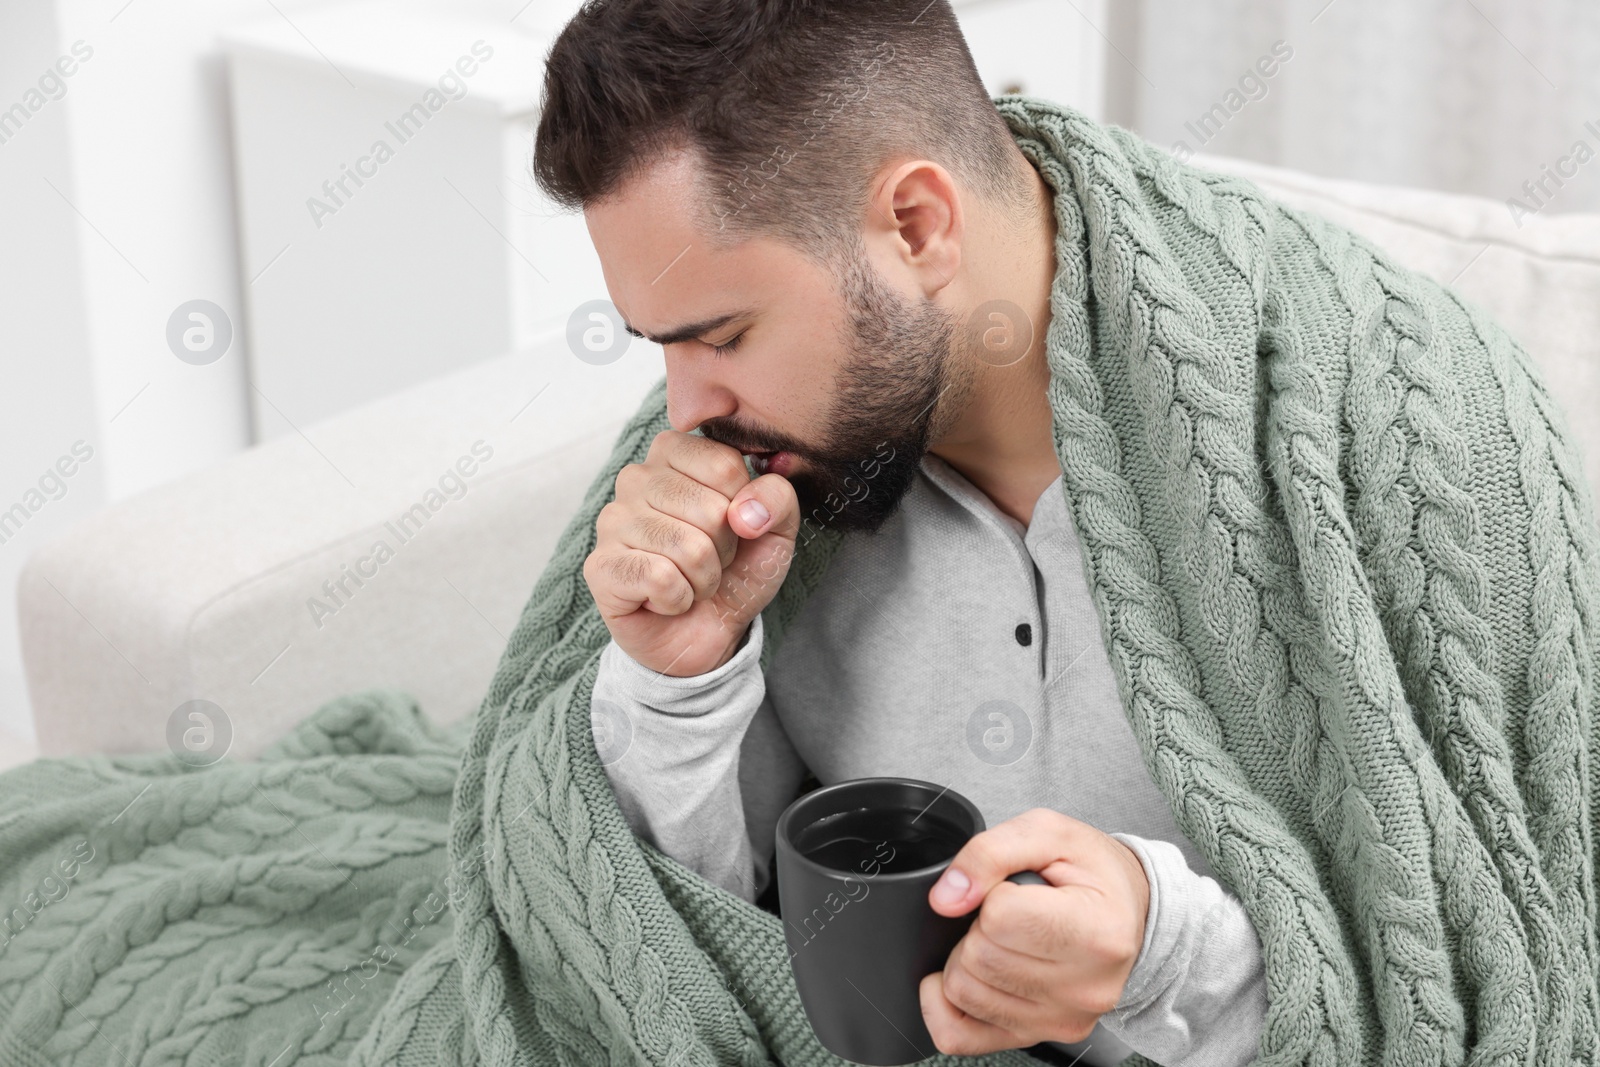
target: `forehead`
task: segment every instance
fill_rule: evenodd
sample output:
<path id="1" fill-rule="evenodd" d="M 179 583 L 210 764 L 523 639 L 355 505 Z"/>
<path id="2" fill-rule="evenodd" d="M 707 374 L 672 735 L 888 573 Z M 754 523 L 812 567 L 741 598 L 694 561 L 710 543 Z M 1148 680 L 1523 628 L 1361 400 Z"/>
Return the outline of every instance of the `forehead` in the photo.
<path id="1" fill-rule="evenodd" d="M 674 150 L 627 179 L 609 197 L 585 208 L 585 220 L 610 282 L 613 270 L 620 276 L 636 274 L 653 266 L 659 274 L 685 249 L 709 248 L 711 237 L 700 220 L 703 199 L 699 192 L 700 172 L 688 153 Z"/>
<path id="2" fill-rule="evenodd" d="M 630 325 L 652 335 L 741 306 L 758 304 L 786 279 L 793 284 L 804 257 L 774 238 L 750 237 L 731 244 L 713 242 L 715 217 L 707 219 L 701 171 L 689 153 L 675 150 L 627 180 L 613 195 L 586 208 L 585 217 L 611 297 Z"/>

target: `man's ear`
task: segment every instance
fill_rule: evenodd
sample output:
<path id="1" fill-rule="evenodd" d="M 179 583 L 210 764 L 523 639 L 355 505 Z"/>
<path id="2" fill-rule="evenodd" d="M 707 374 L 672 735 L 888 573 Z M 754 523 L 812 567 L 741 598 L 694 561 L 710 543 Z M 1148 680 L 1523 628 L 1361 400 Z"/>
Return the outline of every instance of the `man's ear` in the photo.
<path id="1" fill-rule="evenodd" d="M 892 261 L 892 265 L 878 258 L 879 268 L 891 279 L 909 274 L 921 290 L 924 298 L 931 299 L 955 277 L 961 264 L 965 217 L 961 191 L 953 176 L 939 164 L 926 160 L 911 160 L 894 165 L 885 171 L 876 187 L 865 222 L 868 250 Z"/>

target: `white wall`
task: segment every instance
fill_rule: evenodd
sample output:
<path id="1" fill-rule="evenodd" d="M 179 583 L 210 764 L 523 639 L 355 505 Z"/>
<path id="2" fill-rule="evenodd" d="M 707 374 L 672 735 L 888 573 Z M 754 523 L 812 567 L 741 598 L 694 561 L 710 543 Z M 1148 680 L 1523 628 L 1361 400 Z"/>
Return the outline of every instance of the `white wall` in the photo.
<path id="1" fill-rule="evenodd" d="M 17 645 L 14 593 L 18 571 L 29 551 L 106 503 L 226 459 L 249 442 L 243 333 L 236 321 L 234 346 L 220 361 L 202 367 L 182 363 L 166 346 L 167 319 L 180 303 L 204 297 L 237 319 L 243 291 L 237 257 L 225 73 L 215 36 L 222 28 L 277 15 L 268 0 L 35 0 L 0 4 L 0 110 L 20 102 L 47 69 L 79 40 L 91 56 L 76 66 L 60 99 L 46 100 L 0 148 L 0 425 L 0 510 L 21 502 L 49 466 L 81 439 L 95 455 L 68 480 L 66 495 L 42 505 L 0 549 L 0 734 L 33 737 Z M 560 25 L 570 13 L 568 3 L 478 3 L 453 4 L 522 26 Z M 287 18 L 336 0 L 276 0 Z"/>
<path id="2" fill-rule="evenodd" d="M 83 87 L 76 77 L 64 81 L 66 97 L 45 102 L 18 127 L 8 124 L 0 148 L 0 333 L 0 540 L 0 603 L 0 735 L 32 736 L 17 643 L 17 622 L 12 595 L 22 563 L 31 549 L 71 522 L 98 509 L 106 501 L 104 436 L 95 403 L 80 279 L 82 268 L 77 233 L 81 224 L 65 200 L 78 197 L 69 155 L 65 102 Z M 0 5 L 0 108 L 10 109 L 60 55 L 55 11 L 44 4 Z M 95 455 L 59 487 L 45 473 L 81 439 Z M 19 504 L 26 510 L 6 521 L 3 514 Z"/>
<path id="3" fill-rule="evenodd" d="M 1117 0 L 1111 28 L 1109 118 L 1174 151 L 1237 157 L 1325 176 L 1485 196 L 1506 204 L 1508 219 L 1520 225 L 1531 214 L 1600 211 L 1600 12 L 1593 0 L 1471 0 L 1338 0 L 1211 0 Z"/>

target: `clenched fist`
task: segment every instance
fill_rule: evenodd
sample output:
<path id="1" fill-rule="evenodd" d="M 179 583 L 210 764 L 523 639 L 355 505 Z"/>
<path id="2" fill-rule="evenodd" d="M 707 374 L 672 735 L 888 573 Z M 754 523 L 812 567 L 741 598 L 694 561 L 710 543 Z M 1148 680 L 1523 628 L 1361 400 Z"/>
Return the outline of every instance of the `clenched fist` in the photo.
<path id="1" fill-rule="evenodd" d="M 623 466 L 616 479 L 614 499 L 602 508 L 596 522 L 597 542 L 582 571 L 602 617 L 618 646 L 637 662 L 667 675 L 687 677 L 715 669 L 732 658 L 753 618 L 773 599 L 789 569 L 799 525 L 799 507 L 794 489 L 784 477 L 771 473 L 752 479 L 739 450 L 698 435 L 668 430 L 657 434 L 644 461 Z"/>

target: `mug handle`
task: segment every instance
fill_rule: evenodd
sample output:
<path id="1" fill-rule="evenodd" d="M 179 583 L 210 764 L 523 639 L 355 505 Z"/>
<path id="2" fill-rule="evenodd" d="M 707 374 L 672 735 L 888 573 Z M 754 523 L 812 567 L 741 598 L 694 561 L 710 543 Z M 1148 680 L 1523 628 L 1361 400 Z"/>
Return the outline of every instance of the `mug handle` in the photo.
<path id="1" fill-rule="evenodd" d="M 1038 885 L 1047 886 L 1051 884 L 1038 873 L 1033 871 L 1021 871 L 1008 876 L 1005 880 L 1020 885 Z"/>

